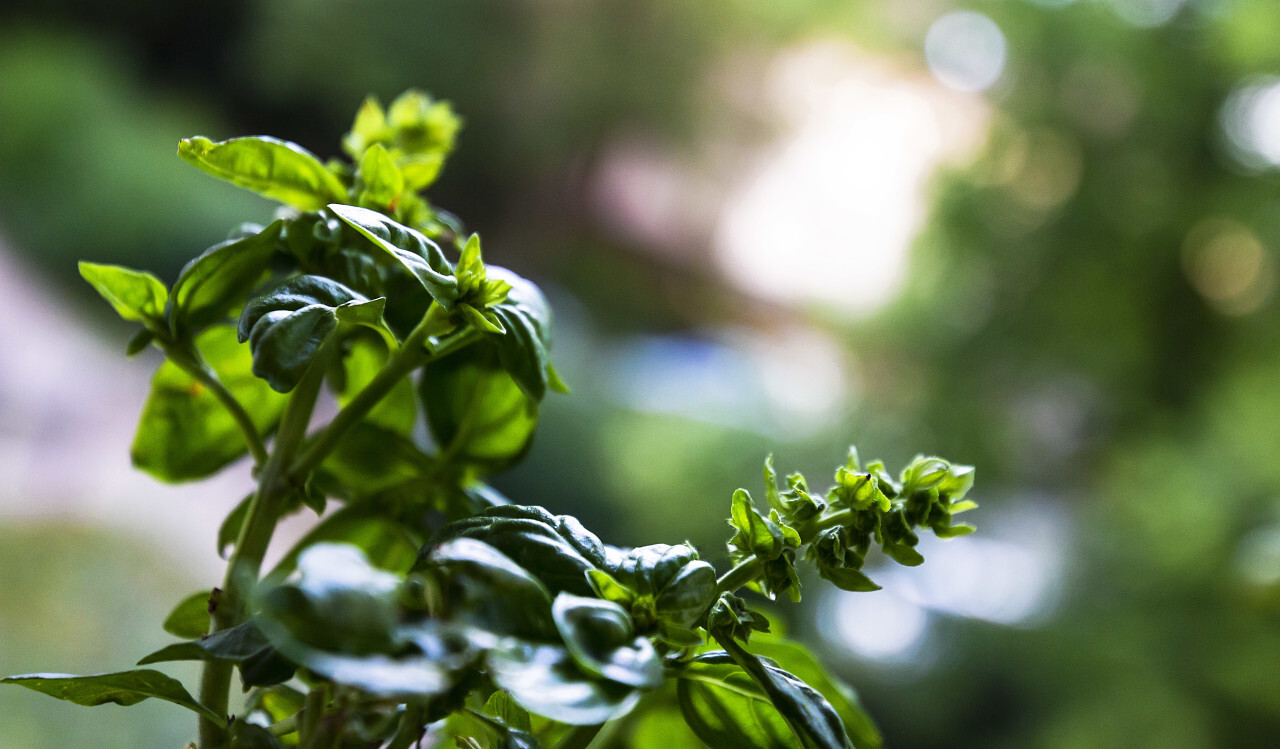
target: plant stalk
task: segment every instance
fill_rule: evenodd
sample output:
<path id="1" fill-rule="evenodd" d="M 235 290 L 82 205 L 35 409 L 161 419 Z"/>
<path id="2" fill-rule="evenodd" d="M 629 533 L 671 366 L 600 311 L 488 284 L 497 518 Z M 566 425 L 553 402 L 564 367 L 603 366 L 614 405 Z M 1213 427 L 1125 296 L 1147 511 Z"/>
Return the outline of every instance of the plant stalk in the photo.
<path id="1" fill-rule="evenodd" d="M 322 384 L 330 347 L 324 346 L 298 384 L 285 407 L 272 451 L 261 471 L 258 490 L 251 501 L 233 553 L 228 563 L 220 599 L 212 606 L 210 634 L 239 625 L 244 617 L 244 596 L 257 581 L 262 561 L 278 520 L 280 501 L 293 488 L 285 471 L 304 437 Z M 205 663 L 200 690 L 200 701 L 218 714 L 226 715 L 233 664 L 229 661 L 213 660 Z M 225 740 L 226 729 L 202 718 L 199 724 L 200 749 L 212 749 Z"/>
<path id="2" fill-rule="evenodd" d="M 162 344 L 161 348 L 172 362 L 210 391 L 233 419 L 242 433 L 255 465 L 260 468 L 267 460 L 268 456 L 264 441 L 252 419 L 240 403 L 221 381 L 217 374 L 203 359 L 197 351 L 191 352 L 178 350 L 168 344 Z"/>
<path id="3" fill-rule="evenodd" d="M 717 579 L 717 586 L 720 594 L 731 593 L 752 581 L 758 574 L 764 562 L 753 554 L 742 559 L 732 568 Z M 852 516 L 852 510 L 843 509 L 821 515 L 796 528 L 801 537 L 801 546 L 810 543 L 817 534 L 826 529 L 846 524 Z"/>

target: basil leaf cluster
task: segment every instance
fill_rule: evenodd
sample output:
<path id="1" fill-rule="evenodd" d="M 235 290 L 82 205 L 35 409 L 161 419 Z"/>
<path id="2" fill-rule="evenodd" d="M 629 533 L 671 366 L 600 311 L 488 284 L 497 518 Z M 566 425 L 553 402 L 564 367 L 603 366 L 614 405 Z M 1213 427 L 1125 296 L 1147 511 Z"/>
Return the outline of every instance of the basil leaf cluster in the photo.
<path id="1" fill-rule="evenodd" d="M 770 456 L 764 463 L 766 512 L 741 488 L 730 501 L 729 569 L 720 573 L 689 543 L 658 543 L 632 548 L 609 546 L 573 517 L 510 502 L 485 482 L 528 453 L 546 395 L 569 391 L 552 364 L 553 311 L 536 283 L 484 260 L 481 238 L 424 195 L 445 168 L 461 123 L 449 104 L 412 89 L 389 103 L 366 99 L 341 143 L 344 157 L 325 161 L 296 144 L 270 137 L 188 138 L 179 143 L 179 156 L 212 176 L 281 203 L 269 225 L 243 224 L 187 263 L 170 286 L 151 273 L 85 261 L 80 272 L 118 315 L 136 327 L 127 355 L 153 346 L 161 355 L 130 451 L 135 466 L 164 482 L 199 481 L 247 457 L 257 484 L 210 533 L 228 564 L 223 579 L 181 599 L 162 625 L 177 640 L 142 658 L 136 669 L 91 675 L 25 674 L 0 680 L 81 705 L 164 700 L 195 714 L 199 749 L 449 745 L 480 748 L 585 747 L 609 721 L 620 727 L 654 716 L 712 747 L 879 748 L 880 734 L 854 694 L 803 648 L 776 635 L 748 592 L 800 601 L 802 559 L 842 590 L 875 590 L 862 568 L 873 546 L 902 564 L 920 564 L 919 528 L 947 539 L 974 530 L 952 519 L 972 507 L 973 468 L 919 456 L 893 478 L 879 460 L 862 465 L 853 449 L 825 495 L 794 473 L 780 480 Z M 308 508 L 318 516 L 313 525 L 264 569 L 279 520 Z M 195 661 L 203 668 L 198 694 L 150 665 Z M 246 694 L 240 715 L 231 715 L 230 689 L 235 674 Z"/>

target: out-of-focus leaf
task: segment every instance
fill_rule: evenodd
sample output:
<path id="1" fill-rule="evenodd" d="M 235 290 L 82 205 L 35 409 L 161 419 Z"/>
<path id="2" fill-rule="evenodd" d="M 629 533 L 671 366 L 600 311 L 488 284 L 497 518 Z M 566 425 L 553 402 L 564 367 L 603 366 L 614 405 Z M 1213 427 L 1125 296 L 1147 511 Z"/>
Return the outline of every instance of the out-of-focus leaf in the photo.
<path id="1" fill-rule="evenodd" d="M 208 609 L 210 594 L 210 590 L 203 590 L 192 594 L 180 602 L 165 619 L 162 626 L 165 631 L 175 636 L 190 639 L 199 637 L 205 633 L 209 627 L 210 617 Z"/>
<path id="2" fill-rule="evenodd" d="M 376 508 L 356 504 L 344 507 L 326 517 L 292 547 L 271 572 L 271 577 L 281 577 L 295 569 L 300 555 L 317 544 L 338 543 L 350 545 L 364 553 L 370 564 L 379 569 L 402 573 L 410 567 L 417 555 L 421 541 L 402 525 Z"/>
<path id="3" fill-rule="evenodd" d="M 79 265 L 80 274 L 115 310 L 124 320 L 154 324 L 163 317 L 163 312 L 168 296 L 168 291 L 162 282 L 152 274 L 113 265 L 102 265 L 81 261 Z"/>
<path id="4" fill-rule="evenodd" d="M 352 337 L 349 351 L 343 360 L 345 380 L 338 394 L 339 405 L 346 405 L 375 377 L 385 363 L 387 356 L 385 348 L 375 341 L 364 337 Z M 404 378 L 365 416 L 365 422 L 386 429 L 403 436 L 408 436 L 416 422 L 418 404 L 410 378 Z"/>
<path id="5" fill-rule="evenodd" d="M 595 676 L 642 689 L 654 689 L 662 684 L 663 674 L 661 661 L 649 639 L 635 636 L 632 618 L 619 605 L 598 599 L 581 597 L 561 592 L 552 604 L 552 614 L 561 637 L 580 667 Z"/>
<path id="6" fill-rule="evenodd" d="M 319 209 L 330 203 L 343 201 L 346 197 L 346 189 L 338 178 L 331 172 L 310 152 L 295 144 L 264 136 L 242 137 L 219 142 L 198 136 L 180 141 L 178 153 L 185 160 L 214 176 L 305 211 Z"/>
<path id="7" fill-rule="evenodd" d="M 405 179 L 392 157 L 381 144 L 375 144 L 366 150 L 360 160 L 358 187 L 360 191 L 356 201 L 364 206 L 386 212 L 393 210 L 394 204 L 405 188 Z"/>
<path id="8" fill-rule="evenodd" d="M 12 676 L 0 679 L 0 683 L 15 684 L 51 696 L 86 706 L 94 706 L 110 703 L 129 706 L 153 697 L 176 704 L 191 710 L 217 724 L 225 725 L 225 716 L 220 716 L 194 699 L 180 682 L 158 671 L 145 669 L 85 676 L 58 674 L 31 674 Z"/>
<path id="9" fill-rule="evenodd" d="M 520 705 L 531 712 L 560 722 L 575 725 L 593 725 L 620 716 L 633 707 L 640 694 L 637 690 L 618 683 L 593 677 L 581 671 L 568 651 L 560 646 L 514 642 L 488 653 L 487 662 L 491 679 L 501 688 L 507 690 Z"/>
<path id="10" fill-rule="evenodd" d="M 251 292 L 264 281 L 269 272 L 271 258 L 278 246 L 284 221 L 277 221 L 257 233 L 213 246 L 189 262 L 182 270 L 173 287 L 168 313 L 171 329 L 179 336 L 189 335 L 211 324 L 223 321 L 232 311 L 244 303 Z"/>
<path id="11" fill-rule="evenodd" d="M 542 640 L 553 639 L 556 630 L 551 611 L 551 597 L 543 585 L 527 571 L 492 546 L 471 538 L 457 538 L 438 545 L 414 566 L 414 571 L 433 576 L 440 587 L 445 613 L 452 621 L 463 622 L 486 632 Z"/>
<path id="12" fill-rule="evenodd" d="M 741 749 L 794 749 L 798 741 L 786 722 L 773 706 L 768 696 L 747 674 L 735 665 L 693 664 L 677 679 L 677 694 L 686 723 L 707 746 Z"/>
<path id="13" fill-rule="evenodd" d="M 131 452 L 134 465 L 162 481 L 177 482 L 202 478 L 213 473 L 247 452 L 247 445 L 235 421 L 211 392 L 175 364 L 166 360 L 152 379 L 151 392 L 144 406 Z M 247 347 L 238 345 L 234 327 L 216 326 L 205 330 L 197 339 L 197 345 L 226 388 L 244 407 L 260 433 L 264 434 L 273 429 L 284 407 L 285 399 L 252 373 L 252 358 Z"/>
<path id="14" fill-rule="evenodd" d="M 483 712 L 501 721 L 504 726 L 525 732 L 533 731 L 529 713 L 523 708 L 506 692 L 502 690 L 498 690 L 491 695 L 484 705 Z"/>
<path id="15" fill-rule="evenodd" d="M 315 480 L 319 487 L 349 501 L 358 501 L 410 480 L 429 474 L 435 463 L 407 437 L 367 422 L 361 422 L 347 432 L 334 450 L 322 464 Z"/>
<path id="16" fill-rule="evenodd" d="M 431 362 L 424 369 L 419 386 L 419 391 L 433 435 L 448 459 L 479 466 L 487 472 L 498 471 L 519 460 L 525 453 L 531 443 L 538 416 L 538 403 L 525 394 L 500 363 L 497 347 L 482 342 Z"/>

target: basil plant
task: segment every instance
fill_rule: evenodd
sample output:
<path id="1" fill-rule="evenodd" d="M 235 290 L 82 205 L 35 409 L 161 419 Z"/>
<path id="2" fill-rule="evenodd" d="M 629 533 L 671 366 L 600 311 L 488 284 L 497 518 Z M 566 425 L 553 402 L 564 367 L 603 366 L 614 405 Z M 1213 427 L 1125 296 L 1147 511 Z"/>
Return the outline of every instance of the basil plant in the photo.
<path id="1" fill-rule="evenodd" d="M 751 600 L 800 597 L 802 559 L 830 584 L 852 592 L 878 589 L 861 569 L 873 545 L 900 564 L 919 565 L 918 530 L 949 538 L 973 530 L 951 519 L 968 508 L 974 469 L 931 457 L 916 458 L 895 477 L 878 461 L 863 463 L 852 448 L 828 492 L 813 491 L 798 473 L 779 480 L 770 461 L 764 463 L 764 508 L 741 489 L 728 502 L 730 569 L 718 571 L 684 542 L 623 549 L 606 544 L 574 518 L 509 502 L 483 481 L 519 461 L 529 447 L 544 396 L 567 391 L 550 360 L 552 312 L 537 286 L 510 270 L 483 262 L 480 239 L 423 196 L 449 156 L 460 123 L 448 104 L 411 90 L 384 108 L 372 98 L 364 102 L 342 144 L 346 158 L 324 162 L 295 144 L 267 137 L 183 140 L 178 155 L 207 173 L 282 203 L 272 224 L 241 226 L 188 263 L 170 287 L 148 272 L 82 262 L 81 274 L 123 318 L 139 326 L 128 353 L 153 346 L 163 353 L 131 447 L 134 465 L 164 482 L 204 479 L 247 455 L 258 487 L 232 510 L 216 533 L 218 550 L 228 561 L 224 580 L 179 602 L 162 625 L 178 641 L 141 659 L 136 669 L 94 675 L 28 674 L 2 680 L 81 705 L 165 700 L 196 713 L 199 749 L 305 747 L 575 747 L 644 744 L 641 725 L 657 720 L 667 741 L 734 747 L 880 747 L 878 731 L 850 689 L 828 675 L 806 650 L 773 634 Z M 263 557 L 282 516 L 316 512 L 316 525 L 270 570 Z M 203 670 L 196 694 L 154 666 L 200 660 Z M 312 427 L 321 392 L 337 401 L 332 419 Z"/>

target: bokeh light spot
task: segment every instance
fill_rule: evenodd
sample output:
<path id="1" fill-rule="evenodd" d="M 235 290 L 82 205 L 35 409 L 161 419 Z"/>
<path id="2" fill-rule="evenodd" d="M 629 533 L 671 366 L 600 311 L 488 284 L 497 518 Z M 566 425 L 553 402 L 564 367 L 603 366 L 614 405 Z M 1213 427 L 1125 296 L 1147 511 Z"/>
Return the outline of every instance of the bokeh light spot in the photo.
<path id="1" fill-rule="evenodd" d="M 1244 315 L 1257 311 L 1269 301 L 1275 286 L 1275 271 L 1274 262 L 1255 234 L 1242 225 L 1228 219 L 1215 218 L 1203 221 L 1190 231 L 1184 244 L 1183 263 L 1188 280 L 1210 305 L 1220 312 L 1229 315 Z"/>
<path id="2" fill-rule="evenodd" d="M 930 69 L 939 81 L 950 88 L 964 92 L 976 92 L 988 89 L 1000 78 L 1006 63 L 1006 40 L 998 26 L 989 17 L 970 11 L 957 11 L 943 16 L 933 23 L 927 33 L 925 41 L 925 56 Z"/>

